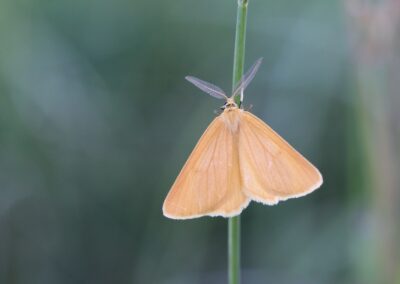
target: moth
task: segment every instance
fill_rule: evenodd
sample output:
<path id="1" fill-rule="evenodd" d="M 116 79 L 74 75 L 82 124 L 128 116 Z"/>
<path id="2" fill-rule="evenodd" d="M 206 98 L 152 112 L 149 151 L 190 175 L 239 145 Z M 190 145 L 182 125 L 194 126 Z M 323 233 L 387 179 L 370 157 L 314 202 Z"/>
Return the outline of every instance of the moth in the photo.
<path id="1" fill-rule="evenodd" d="M 317 168 L 292 147 L 270 127 L 253 114 L 241 108 L 244 90 L 253 79 L 262 61 L 261 57 L 253 65 L 239 82 L 229 98 L 221 88 L 192 76 L 186 76 L 187 80 L 203 91 L 216 98 L 225 100 L 225 104 L 221 107 L 222 113 L 213 120 L 201 137 L 175 181 L 166 198 L 163 205 L 163 213 L 166 217 L 174 219 L 187 219 L 205 216 L 215 216 L 230 217 L 240 214 L 252 200 L 258 202 L 269 205 L 273 205 L 281 201 L 291 198 L 303 196 L 310 193 L 321 186 L 323 179 Z M 234 98 L 240 95 L 240 105 L 236 104 Z"/>

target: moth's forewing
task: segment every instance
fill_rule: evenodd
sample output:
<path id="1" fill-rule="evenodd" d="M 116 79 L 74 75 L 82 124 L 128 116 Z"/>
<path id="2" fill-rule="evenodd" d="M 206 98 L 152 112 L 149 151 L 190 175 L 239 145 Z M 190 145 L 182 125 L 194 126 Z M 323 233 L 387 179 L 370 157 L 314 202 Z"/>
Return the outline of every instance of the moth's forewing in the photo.
<path id="1" fill-rule="evenodd" d="M 164 202 L 163 208 L 163 212 L 166 217 L 177 219 L 186 219 L 204 216 L 219 216 L 228 217 L 240 214 L 243 208 L 247 206 L 249 202 L 249 198 L 242 192 L 242 187 L 239 162 L 239 158 L 237 148 L 237 138 L 238 132 L 234 132 L 229 124 L 230 120 L 227 113 L 224 112 L 211 123 L 198 142 L 176 180 Z"/>
<path id="2" fill-rule="evenodd" d="M 258 118 L 249 112 L 243 111 L 243 113 L 240 125 L 239 146 L 240 167 L 244 188 L 244 192 L 253 200 L 271 205 L 286 199 L 305 195 L 320 187 L 323 181 L 322 177 L 318 169 L 314 166 L 266 124 Z"/>

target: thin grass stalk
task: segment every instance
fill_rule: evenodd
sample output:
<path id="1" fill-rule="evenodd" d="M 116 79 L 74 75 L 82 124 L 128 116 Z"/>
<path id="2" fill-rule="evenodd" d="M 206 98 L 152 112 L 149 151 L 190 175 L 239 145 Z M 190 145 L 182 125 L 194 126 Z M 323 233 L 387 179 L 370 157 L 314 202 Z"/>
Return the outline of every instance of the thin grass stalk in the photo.
<path id="1" fill-rule="evenodd" d="M 243 75 L 245 54 L 245 44 L 246 32 L 247 12 L 248 0 L 238 0 L 237 5 L 237 17 L 235 39 L 233 74 L 232 90 L 233 90 Z M 229 284 L 240 284 L 240 230 L 241 224 L 240 215 L 228 219 L 228 278 Z M 241 103 L 240 96 L 236 96 L 235 100 L 239 107 Z"/>

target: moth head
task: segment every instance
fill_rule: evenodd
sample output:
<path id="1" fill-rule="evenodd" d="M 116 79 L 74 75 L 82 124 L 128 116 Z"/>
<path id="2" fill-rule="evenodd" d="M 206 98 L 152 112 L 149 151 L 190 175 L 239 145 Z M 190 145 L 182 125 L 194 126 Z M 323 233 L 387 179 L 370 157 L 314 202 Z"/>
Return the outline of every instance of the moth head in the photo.
<path id="1" fill-rule="evenodd" d="M 235 102 L 233 97 L 229 98 L 228 97 L 224 105 L 219 108 L 222 110 L 228 110 L 238 108 L 238 106 Z"/>

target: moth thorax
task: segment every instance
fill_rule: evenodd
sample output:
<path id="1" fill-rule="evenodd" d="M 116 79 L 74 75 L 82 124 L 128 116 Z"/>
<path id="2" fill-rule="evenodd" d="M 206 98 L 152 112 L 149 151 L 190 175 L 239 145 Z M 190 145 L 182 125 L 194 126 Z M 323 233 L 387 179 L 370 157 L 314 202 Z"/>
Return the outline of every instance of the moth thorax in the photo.
<path id="1" fill-rule="evenodd" d="M 236 107 L 233 107 L 229 109 L 227 108 L 221 115 L 228 129 L 229 128 L 232 132 L 236 132 L 238 130 L 241 117 L 242 110 L 241 110 Z"/>

